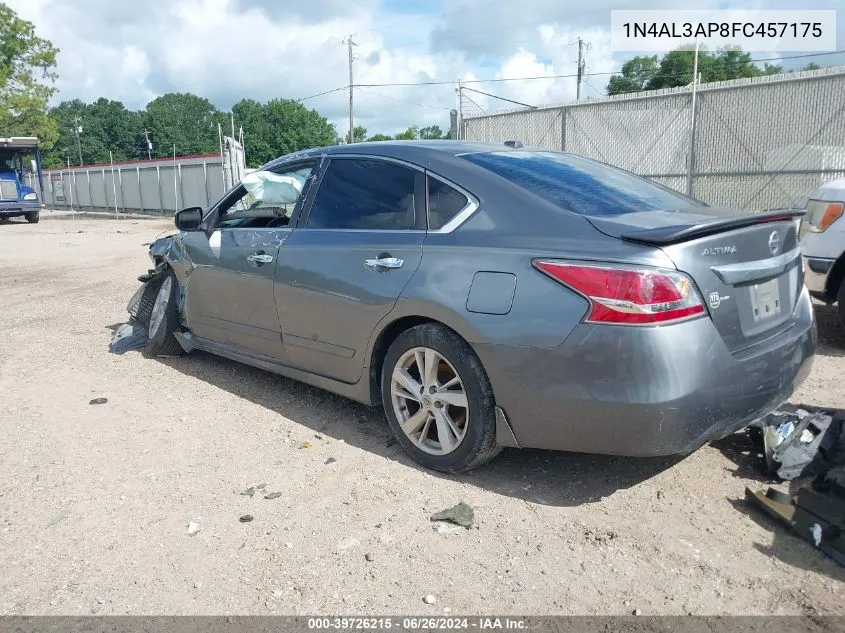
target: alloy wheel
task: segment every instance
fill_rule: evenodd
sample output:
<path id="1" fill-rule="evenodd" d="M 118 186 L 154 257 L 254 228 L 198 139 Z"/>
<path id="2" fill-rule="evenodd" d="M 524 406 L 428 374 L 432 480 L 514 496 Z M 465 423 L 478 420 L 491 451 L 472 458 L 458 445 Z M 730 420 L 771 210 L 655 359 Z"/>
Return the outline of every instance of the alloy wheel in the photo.
<path id="1" fill-rule="evenodd" d="M 456 369 L 445 357 L 433 349 L 425 347 L 415 347 L 404 353 L 396 363 L 391 376 L 391 400 L 395 416 L 403 432 L 416 447 L 432 455 L 446 455 L 457 449 L 466 435 L 469 413 L 469 406 L 463 383 Z"/>

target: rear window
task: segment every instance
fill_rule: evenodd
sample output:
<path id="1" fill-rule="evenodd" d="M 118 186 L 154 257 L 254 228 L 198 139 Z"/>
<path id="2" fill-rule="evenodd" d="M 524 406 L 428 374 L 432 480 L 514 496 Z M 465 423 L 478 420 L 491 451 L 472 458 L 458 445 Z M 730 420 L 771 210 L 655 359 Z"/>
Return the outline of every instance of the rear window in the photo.
<path id="1" fill-rule="evenodd" d="M 618 169 L 584 158 L 568 154 L 553 152 L 508 151 L 502 152 L 467 154 L 462 157 L 495 173 L 523 188 L 556 204 L 565 209 L 589 216 L 615 216 L 630 213 L 654 210 L 673 210 L 703 205 L 698 201 Z"/>

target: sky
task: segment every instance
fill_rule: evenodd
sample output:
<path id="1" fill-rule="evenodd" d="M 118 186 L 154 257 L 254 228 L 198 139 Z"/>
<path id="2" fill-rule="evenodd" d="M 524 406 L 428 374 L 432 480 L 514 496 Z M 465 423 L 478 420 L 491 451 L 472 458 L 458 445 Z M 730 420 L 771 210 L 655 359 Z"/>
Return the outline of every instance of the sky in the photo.
<path id="1" fill-rule="evenodd" d="M 736 2 L 721 0 L 595 0 L 588 2 L 557 0 L 213 0 L 5 0 L 22 17 L 33 22 L 39 35 L 50 39 L 60 49 L 56 102 L 76 98 L 91 101 L 101 97 L 119 100 L 131 109 L 141 109 L 154 97 L 169 92 L 190 92 L 206 97 L 224 111 L 241 99 L 302 98 L 349 85 L 346 38 L 354 38 L 354 84 L 408 83 L 444 80 L 444 85 L 362 87 L 354 89 L 355 122 L 374 132 L 393 134 L 412 125 L 436 125 L 448 130 L 449 110 L 456 107 L 455 81 L 575 74 L 579 36 L 585 43 L 586 75 L 581 97 L 603 96 L 608 74 L 619 69 L 631 55 L 610 51 L 610 9 L 798 9 L 805 3 L 786 0 Z M 575 99 L 576 79 L 557 79 L 470 84 L 474 88 L 534 106 Z M 348 130 L 348 93 L 346 89 L 303 101 L 335 123 L 340 134 Z M 465 114 L 513 108 L 512 104 L 467 91 Z M 824 65 L 845 64 L 845 53 L 832 57 L 787 61 L 787 69 L 813 61 Z M 811 9 L 844 9 L 843 0 L 816 0 Z M 845 49 L 845 10 L 838 17 L 838 50 Z M 774 53 L 759 53 L 757 59 L 776 57 Z"/>

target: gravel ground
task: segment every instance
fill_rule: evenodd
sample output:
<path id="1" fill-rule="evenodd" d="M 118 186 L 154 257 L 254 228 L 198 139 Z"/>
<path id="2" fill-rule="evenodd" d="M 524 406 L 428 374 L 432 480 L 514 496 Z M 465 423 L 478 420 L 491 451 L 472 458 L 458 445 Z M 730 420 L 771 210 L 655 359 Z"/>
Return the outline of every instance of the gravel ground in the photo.
<path id="1" fill-rule="evenodd" d="M 0 612 L 6 614 L 269 614 L 366 613 L 628 614 L 638 609 L 644 614 L 845 614 L 845 570 L 744 504 L 744 488 L 765 485 L 756 450 L 745 435 L 736 435 L 681 459 L 633 459 L 532 451 L 506 451 L 493 463 L 468 475 L 448 477 L 420 470 L 391 441 L 381 413 L 296 382 L 202 353 L 181 358 L 149 360 L 134 351 L 118 357 L 106 351 L 114 328 L 126 319 L 125 305 L 149 263 L 143 245 L 171 225 L 161 221 L 45 218 L 40 224 L 0 223 L 0 387 L 3 393 L 0 480 Z M 793 401 L 845 407 L 842 358 L 845 342 L 830 308 L 818 306 L 822 343 L 812 374 Z M 478 528 L 444 535 L 433 530 L 430 515 L 461 500 L 474 506 Z M 190 520 L 202 528 L 194 537 L 185 533 Z M 242 491 L 266 483 L 252 498 Z M 105 405 L 89 405 L 97 396 L 109 399 Z"/>

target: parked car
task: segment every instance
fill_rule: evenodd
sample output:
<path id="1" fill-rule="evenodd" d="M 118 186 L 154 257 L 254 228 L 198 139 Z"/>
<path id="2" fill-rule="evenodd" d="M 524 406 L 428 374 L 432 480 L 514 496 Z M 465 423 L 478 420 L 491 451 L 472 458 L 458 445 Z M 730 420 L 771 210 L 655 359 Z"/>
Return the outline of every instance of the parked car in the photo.
<path id="1" fill-rule="evenodd" d="M 802 222 L 802 235 L 800 246 L 802 251 L 807 286 L 812 296 L 828 304 L 837 303 L 840 323 L 845 327 L 845 220 L 841 219 L 845 210 L 845 178 L 820 185 L 811 195 L 806 207 L 807 213 Z"/>
<path id="2" fill-rule="evenodd" d="M 474 468 L 508 446 L 639 456 L 685 453 L 749 424 L 783 403 L 809 371 L 816 344 L 814 316 L 802 275 L 795 210 L 749 215 L 715 208 L 607 165 L 559 152 L 451 141 L 356 144 L 310 150 L 279 158 L 249 176 L 208 210 L 188 207 L 175 215 L 179 234 L 156 241 L 149 250 L 155 264 L 130 305 L 130 312 L 149 325 L 148 353 L 170 355 L 200 349 L 291 377 L 384 410 L 399 443 L 419 464 L 448 473 Z"/>

